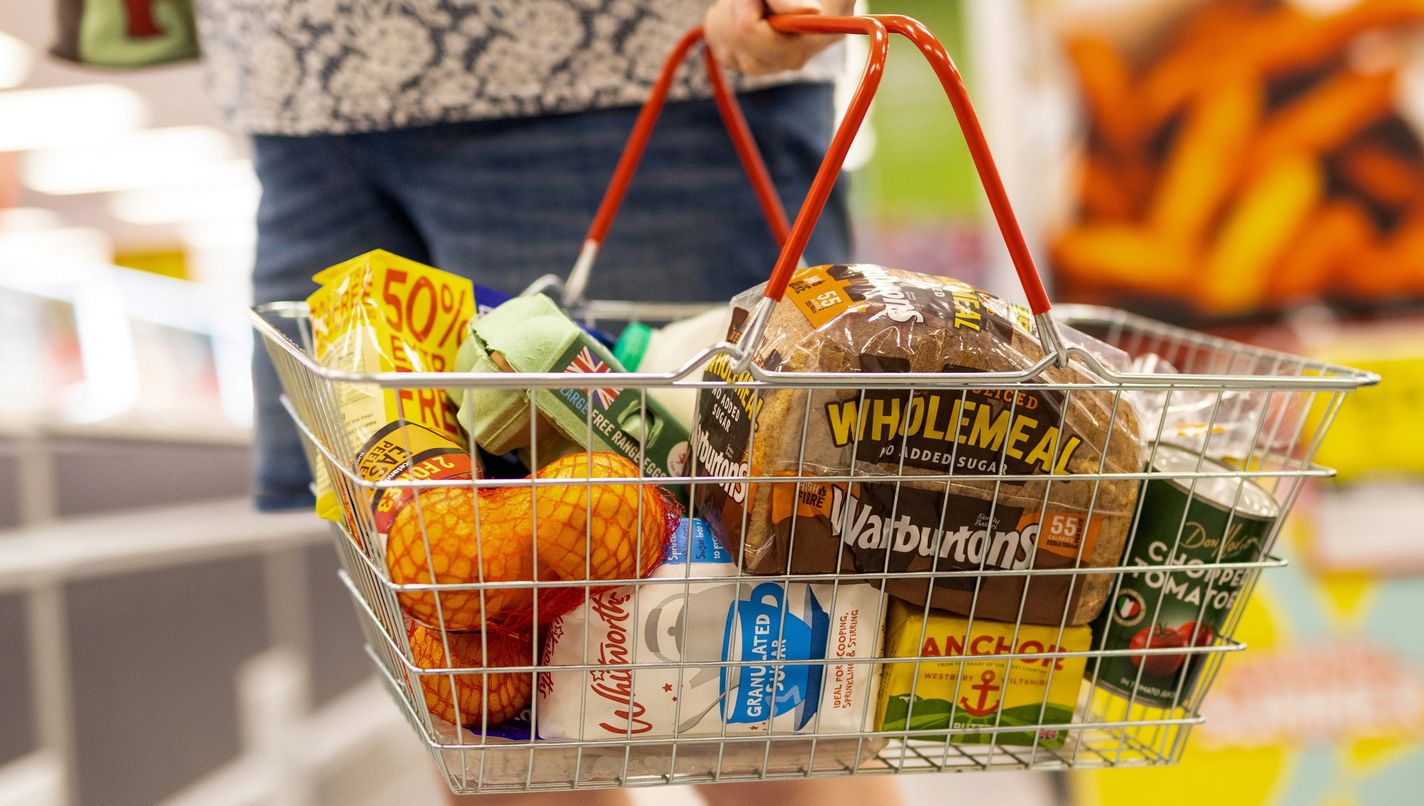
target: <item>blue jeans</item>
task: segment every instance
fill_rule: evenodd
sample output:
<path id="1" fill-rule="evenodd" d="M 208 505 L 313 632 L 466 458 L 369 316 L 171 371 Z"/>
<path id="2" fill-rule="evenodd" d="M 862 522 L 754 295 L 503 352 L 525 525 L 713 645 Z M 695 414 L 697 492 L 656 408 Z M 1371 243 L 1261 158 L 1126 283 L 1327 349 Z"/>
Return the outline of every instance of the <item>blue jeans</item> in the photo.
<path id="1" fill-rule="evenodd" d="M 543 273 L 568 274 L 639 110 L 631 107 L 567 115 L 451 124 L 362 134 L 294 137 L 254 136 L 255 167 L 262 185 L 253 291 L 257 302 L 304 299 L 315 288 L 310 279 L 318 270 L 377 247 L 469 277 L 484 285 L 515 294 Z M 688 301 L 722 301 L 768 278 L 778 251 L 711 101 L 668 103 L 593 272 L 588 298 Z M 741 95 L 742 107 L 786 207 L 793 219 L 829 142 L 833 124 L 832 90 L 828 84 L 795 84 Z M 257 428 L 256 497 L 258 508 L 271 510 L 310 506 L 309 474 L 295 428 L 278 402 L 279 385 L 264 349 L 254 353 Z M 849 260 L 850 236 L 844 194 L 837 190 L 822 217 L 805 255 L 811 264 Z"/>

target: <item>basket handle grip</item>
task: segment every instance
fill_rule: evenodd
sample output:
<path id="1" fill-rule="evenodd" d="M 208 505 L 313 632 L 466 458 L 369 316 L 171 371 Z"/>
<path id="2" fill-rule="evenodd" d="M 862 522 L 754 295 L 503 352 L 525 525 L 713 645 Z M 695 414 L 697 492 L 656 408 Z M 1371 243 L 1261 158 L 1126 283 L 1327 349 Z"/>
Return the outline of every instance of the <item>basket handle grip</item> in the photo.
<path id="1" fill-rule="evenodd" d="M 869 57 L 863 75 L 785 242 L 760 304 L 750 317 L 741 342 L 743 354 L 737 368 L 744 369 L 749 362 L 775 304 L 780 301 L 804 251 L 881 80 L 888 55 L 888 34 L 895 33 L 909 39 L 920 51 L 937 75 L 952 107 L 1035 320 L 1045 353 L 1054 354 L 1057 365 L 1065 366 L 1069 356 L 1050 314 L 1051 304 L 1016 217 L 960 72 L 940 40 L 922 23 L 905 15 L 842 16 L 787 14 L 768 17 L 771 28 L 787 33 L 858 34 L 870 37 Z"/>
<path id="2" fill-rule="evenodd" d="M 665 62 L 647 100 L 641 110 L 571 272 L 564 284 L 563 301 L 568 306 L 581 300 L 594 262 L 620 208 L 666 100 L 677 70 L 695 45 L 704 38 L 703 29 L 697 26 L 680 39 Z M 775 241 L 780 246 L 786 243 L 789 230 L 788 218 L 767 168 L 737 101 L 711 49 L 703 48 L 704 63 L 716 105 L 740 161 L 748 177 Z"/>

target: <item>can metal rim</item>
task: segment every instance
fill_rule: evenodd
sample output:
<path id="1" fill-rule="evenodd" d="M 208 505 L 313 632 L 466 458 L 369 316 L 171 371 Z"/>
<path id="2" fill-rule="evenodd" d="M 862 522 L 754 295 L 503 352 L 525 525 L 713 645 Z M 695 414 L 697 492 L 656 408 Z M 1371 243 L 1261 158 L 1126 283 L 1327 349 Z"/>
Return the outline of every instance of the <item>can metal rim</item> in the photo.
<path id="1" fill-rule="evenodd" d="M 1161 480 L 1175 487 L 1185 494 L 1236 514 L 1265 519 L 1279 517 L 1280 505 L 1270 493 L 1252 479 L 1239 476 L 1183 479 L 1169 477 Z M 1162 444 L 1157 447 L 1151 468 L 1153 472 L 1172 473 L 1195 472 L 1215 472 L 1238 473 L 1235 469 L 1190 449 L 1171 444 Z"/>

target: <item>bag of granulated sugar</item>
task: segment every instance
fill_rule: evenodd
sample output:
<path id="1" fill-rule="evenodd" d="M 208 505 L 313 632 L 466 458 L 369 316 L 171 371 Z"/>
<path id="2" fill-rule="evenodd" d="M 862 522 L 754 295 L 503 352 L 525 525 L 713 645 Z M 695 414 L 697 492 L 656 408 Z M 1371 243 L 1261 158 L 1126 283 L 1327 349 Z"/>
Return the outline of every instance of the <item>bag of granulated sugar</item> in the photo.
<path id="1" fill-rule="evenodd" d="M 878 658 L 885 614 L 879 589 L 866 584 L 820 584 L 761 582 L 751 579 L 690 582 L 686 579 L 736 575 L 735 561 L 702 521 L 684 519 L 675 532 L 663 564 L 642 585 L 616 588 L 590 596 L 588 604 L 551 624 L 542 659 L 537 692 L 537 728 L 540 739 L 589 741 L 641 737 L 743 735 L 856 732 L 873 726 L 876 663 L 837 663 L 837 659 Z M 595 669 L 559 671 L 557 666 L 590 665 Z M 718 666 L 722 662 L 759 662 L 740 666 Z M 618 668 L 630 664 L 648 664 L 647 668 Z"/>

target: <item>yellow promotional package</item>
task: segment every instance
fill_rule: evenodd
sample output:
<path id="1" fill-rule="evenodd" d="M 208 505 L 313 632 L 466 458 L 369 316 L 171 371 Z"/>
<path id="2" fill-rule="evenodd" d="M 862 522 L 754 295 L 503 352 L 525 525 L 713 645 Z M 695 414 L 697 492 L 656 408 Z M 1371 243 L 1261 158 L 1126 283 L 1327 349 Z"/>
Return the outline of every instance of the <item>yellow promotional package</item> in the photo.
<path id="1" fill-rule="evenodd" d="M 918 662 L 886 663 L 877 706 L 878 730 L 968 729 L 978 727 L 1046 726 L 1071 723 L 1086 665 L 1082 657 L 996 660 L 995 655 L 1088 651 L 1091 643 L 1090 627 L 1060 627 L 1022 624 L 1016 632 L 1013 624 L 974 619 L 971 635 L 969 620 L 931 609 L 927 625 L 923 607 L 893 600 L 889 608 L 885 645 L 887 658 L 927 658 Z M 1068 731 L 1051 727 L 1035 727 L 1022 731 L 980 732 L 951 734 L 950 742 L 969 744 L 1032 745 L 1061 748 Z M 917 735 L 912 738 L 944 738 Z"/>
<path id="2" fill-rule="evenodd" d="M 452 371 L 463 334 L 476 311 L 472 281 L 377 249 L 324 270 L 313 278 L 321 287 L 308 298 L 315 359 L 325 367 L 358 373 L 423 372 Z M 334 406 L 341 414 L 338 438 L 355 454 L 352 470 L 368 481 L 410 478 L 469 478 L 479 472 L 472 464 L 452 403 L 440 389 L 385 389 L 370 383 L 336 383 Z M 317 468 L 317 514 L 331 521 L 344 519 L 353 536 L 360 535 L 362 520 L 343 485 L 333 485 L 327 475 Z M 392 505 L 366 493 L 362 505 L 376 504 L 375 529 L 383 534 Z"/>

